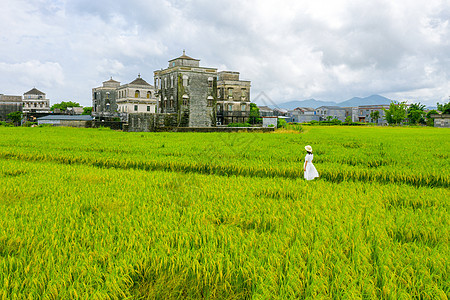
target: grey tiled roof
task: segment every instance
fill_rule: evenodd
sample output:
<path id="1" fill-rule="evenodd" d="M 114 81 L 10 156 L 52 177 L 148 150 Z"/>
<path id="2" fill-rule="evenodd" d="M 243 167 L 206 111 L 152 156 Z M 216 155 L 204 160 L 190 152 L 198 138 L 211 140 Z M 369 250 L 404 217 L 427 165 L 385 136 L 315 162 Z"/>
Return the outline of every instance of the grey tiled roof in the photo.
<path id="1" fill-rule="evenodd" d="M 35 88 L 34 88 L 29 91 L 23 94 L 26 95 L 44 95 L 46 94 L 40 91 Z"/>
<path id="2" fill-rule="evenodd" d="M 132 84 L 135 85 L 146 85 L 150 86 L 150 84 L 145 81 L 145 80 L 140 77 L 140 76 L 139 74 L 138 78 L 137 78 L 129 84 L 132 85 Z"/>

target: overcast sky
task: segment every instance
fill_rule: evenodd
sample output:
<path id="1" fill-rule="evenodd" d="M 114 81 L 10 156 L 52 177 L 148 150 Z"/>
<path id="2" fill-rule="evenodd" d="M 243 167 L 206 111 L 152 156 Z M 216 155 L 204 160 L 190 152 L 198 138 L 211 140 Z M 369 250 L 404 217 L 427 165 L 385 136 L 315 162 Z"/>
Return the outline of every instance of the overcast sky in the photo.
<path id="1" fill-rule="evenodd" d="M 201 66 L 241 72 L 241 78 L 252 82 L 252 100 L 264 91 L 275 103 L 313 98 L 340 102 L 355 96 L 362 97 L 378 94 L 397 100 L 418 101 L 430 105 L 449 101 L 450 92 L 450 0 L 412 0 L 408 1 L 376 0 L 306 0 L 244 0 L 129 0 L 125 1 L 103 0 L 1 0 L 0 5 L 0 93 L 20 95 L 34 87 L 46 93 L 52 103 L 72 100 L 91 107 L 91 89 L 112 77 L 124 84 L 133 81 L 139 73 L 148 82 L 153 84 L 153 71 L 168 66 L 168 60 L 180 56 L 185 48 L 187 55 L 199 59 Z"/>

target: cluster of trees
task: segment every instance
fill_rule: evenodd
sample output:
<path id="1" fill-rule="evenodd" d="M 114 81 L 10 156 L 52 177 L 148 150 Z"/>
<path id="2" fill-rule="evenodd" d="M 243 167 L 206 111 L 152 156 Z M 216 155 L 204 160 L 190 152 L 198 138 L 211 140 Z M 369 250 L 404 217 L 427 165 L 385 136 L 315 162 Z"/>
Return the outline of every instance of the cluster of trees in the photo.
<path id="1" fill-rule="evenodd" d="M 79 103 L 70 101 L 65 102 L 65 101 L 60 102 L 62 103 L 57 103 L 51 106 L 51 111 L 53 111 L 56 109 L 58 109 L 62 111 L 66 111 L 68 107 L 81 107 L 81 105 Z M 92 107 L 83 107 L 83 115 L 90 115 L 92 112 Z"/>
<path id="2" fill-rule="evenodd" d="M 399 124 L 403 122 L 406 118 L 409 125 L 415 125 L 419 124 L 433 126 L 434 121 L 431 117 L 432 114 L 438 114 L 438 111 L 434 110 L 428 111 L 430 112 L 425 112 L 425 105 L 418 103 L 411 104 L 408 108 L 405 102 L 399 102 L 393 101 L 390 105 L 389 109 L 384 109 L 386 121 L 390 124 Z M 438 110 L 445 114 L 450 114 L 450 102 L 446 104 L 437 104 Z"/>

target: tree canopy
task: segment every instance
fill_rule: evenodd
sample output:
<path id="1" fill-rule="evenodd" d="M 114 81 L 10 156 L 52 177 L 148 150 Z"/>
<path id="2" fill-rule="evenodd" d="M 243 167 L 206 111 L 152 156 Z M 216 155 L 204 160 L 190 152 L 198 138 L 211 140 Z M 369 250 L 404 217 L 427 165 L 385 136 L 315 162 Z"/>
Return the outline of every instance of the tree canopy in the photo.
<path id="1" fill-rule="evenodd" d="M 67 110 L 68 107 L 81 107 L 80 103 L 69 101 L 68 102 L 62 101 L 61 103 L 57 103 L 51 106 L 51 110 L 54 111 L 55 109 L 59 109 L 63 111 Z"/>
<path id="2" fill-rule="evenodd" d="M 250 103 L 250 110 L 249 119 L 249 123 L 254 124 L 261 123 L 260 113 L 259 109 L 255 103 Z"/>
<path id="3" fill-rule="evenodd" d="M 385 113 L 385 117 L 386 121 L 390 124 L 398 124 L 402 122 L 406 117 L 406 102 L 403 102 L 391 101 L 389 109 L 383 109 Z"/>
<path id="4" fill-rule="evenodd" d="M 23 114 L 21 111 L 15 111 L 17 112 L 12 112 L 6 115 L 15 125 L 17 125 L 21 122 Z"/>
<path id="5" fill-rule="evenodd" d="M 450 114 L 450 102 L 449 102 L 445 104 L 441 104 L 437 103 L 437 107 L 439 111 L 440 111 L 444 114 Z"/>
<path id="6" fill-rule="evenodd" d="M 415 104 L 411 104 L 407 110 L 407 117 L 409 121 L 410 124 L 416 124 L 418 123 L 425 124 L 425 118 L 424 120 L 425 110 L 425 105 L 423 105 L 419 103 L 413 103 Z"/>
<path id="7" fill-rule="evenodd" d="M 377 110 L 373 111 L 370 114 L 371 119 L 375 121 L 375 123 L 378 123 L 378 119 L 380 118 L 380 112 Z"/>
<path id="8" fill-rule="evenodd" d="M 82 115 L 91 115 L 92 113 L 93 108 L 91 107 L 83 107 L 83 111 Z"/>

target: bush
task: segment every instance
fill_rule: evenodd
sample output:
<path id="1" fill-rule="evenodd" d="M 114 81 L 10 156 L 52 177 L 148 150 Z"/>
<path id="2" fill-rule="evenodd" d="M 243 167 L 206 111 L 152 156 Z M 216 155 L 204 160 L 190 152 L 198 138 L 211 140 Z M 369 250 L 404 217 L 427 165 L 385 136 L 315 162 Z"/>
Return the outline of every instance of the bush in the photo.
<path id="1" fill-rule="evenodd" d="M 35 122 L 26 121 L 22 126 L 25 127 L 32 127 L 32 125 L 37 125 L 37 123 Z"/>
<path id="2" fill-rule="evenodd" d="M 287 123 L 285 119 L 279 118 L 278 117 L 277 124 L 277 128 L 287 128 Z"/>
<path id="3" fill-rule="evenodd" d="M 226 126 L 230 127 L 250 127 L 252 126 L 248 123 L 231 123 Z"/>
<path id="4" fill-rule="evenodd" d="M 0 127 L 13 127 L 14 125 L 12 123 L 3 121 L 0 121 Z"/>

